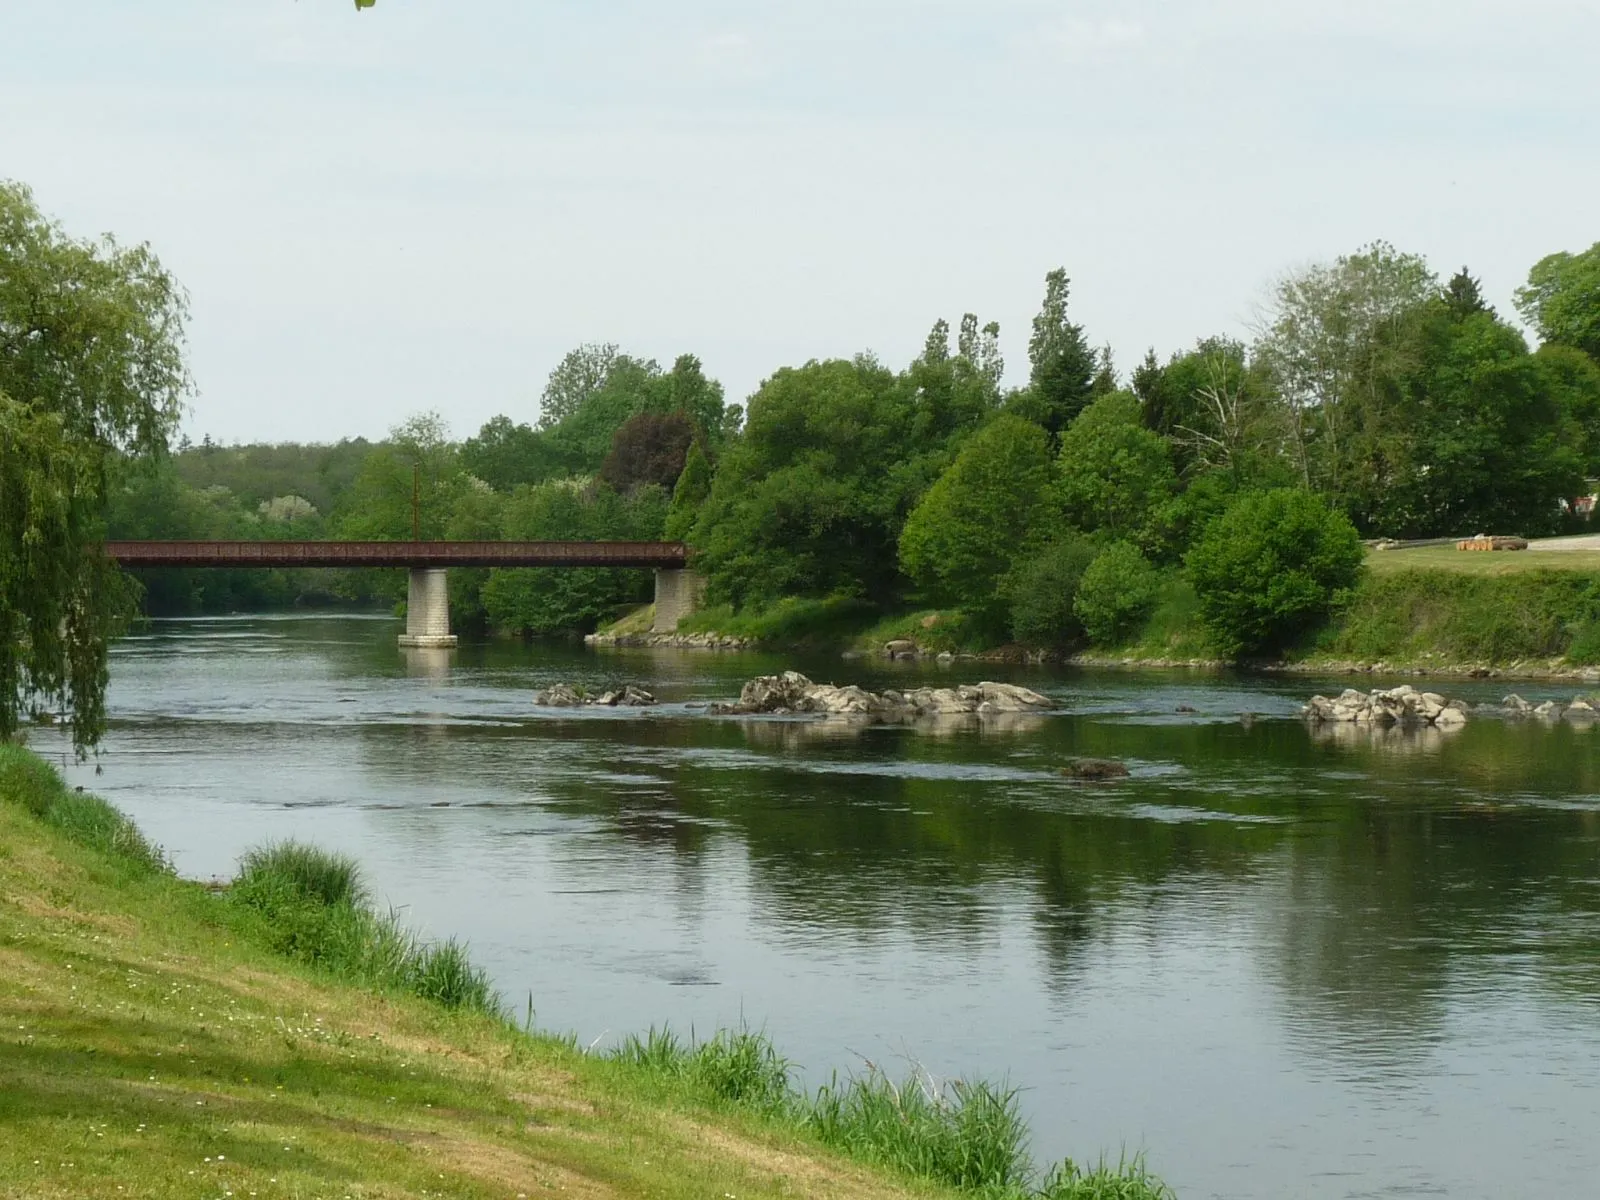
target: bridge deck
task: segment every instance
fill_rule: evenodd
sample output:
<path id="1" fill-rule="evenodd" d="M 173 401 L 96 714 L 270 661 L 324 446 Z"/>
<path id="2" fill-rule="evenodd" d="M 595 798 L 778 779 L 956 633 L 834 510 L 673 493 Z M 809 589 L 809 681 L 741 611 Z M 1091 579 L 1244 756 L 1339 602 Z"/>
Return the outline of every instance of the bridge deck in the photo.
<path id="1" fill-rule="evenodd" d="M 595 567 L 681 569 L 687 565 L 687 548 L 680 542 L 562 542 L 460 541 L 406 542 L 120 541 L 106 543 L 106 554 L 125 568 L 176 567 L 517 567 Z"/>

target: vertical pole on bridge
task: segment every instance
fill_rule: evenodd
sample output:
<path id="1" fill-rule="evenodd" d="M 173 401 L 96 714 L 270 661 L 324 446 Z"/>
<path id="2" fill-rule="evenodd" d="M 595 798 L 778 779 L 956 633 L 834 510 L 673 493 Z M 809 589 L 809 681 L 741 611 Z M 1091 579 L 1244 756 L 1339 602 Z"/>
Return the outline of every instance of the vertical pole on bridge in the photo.
<path id="1" fill-rule="evenodd" d="M 399 637 L 399 646 L 414 648 L 447 648 L 456 646 L 458 638 L 450 633 L 447 571 L 442 568 L 411 568 L 409 578 L 406 632 Z"/>
<path id="2" fill-rule="evenodd" d="M 413 541 L 420 542 L 420 469 L 419 464 L 413 463 L 413 488 L 411 505 Z"/>

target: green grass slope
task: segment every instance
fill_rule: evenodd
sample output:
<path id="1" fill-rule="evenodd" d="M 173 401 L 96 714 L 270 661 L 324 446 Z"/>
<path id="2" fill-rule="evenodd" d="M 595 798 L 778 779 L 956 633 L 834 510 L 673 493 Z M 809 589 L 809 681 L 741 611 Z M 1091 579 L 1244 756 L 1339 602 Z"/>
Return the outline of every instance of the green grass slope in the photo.
<path id="1" fill-rule="evenodd" d="M 950 1098 L 927 1091 L 919 1099 L 875 1076 L 802 1098 L 764 1037 L 731 1032 L 694 1046 L 659 1033 L 630 1041 L 609 1057 L 586 1054 L 569 1041 L 517 1029 L 455 943 L 424 944 L 367 908 L 353 863 L 302 846 L 277 846 L 250 857 L 226 894 L 179 880 L 127 819 L 99 799 L 66 789 L 54 771 L 20 747 L 0 744 L 0 1196 L 47 1200 L 88 1197 L 534 1197 L 887 1197 L 979 1195 L 1156 1200 L 1171 1194 L 1137 1165 L 1084 1172 L 1067 1165 L 1040 1179 L 1029 1172 L 1012 1094 L 980 1086 Z"/>

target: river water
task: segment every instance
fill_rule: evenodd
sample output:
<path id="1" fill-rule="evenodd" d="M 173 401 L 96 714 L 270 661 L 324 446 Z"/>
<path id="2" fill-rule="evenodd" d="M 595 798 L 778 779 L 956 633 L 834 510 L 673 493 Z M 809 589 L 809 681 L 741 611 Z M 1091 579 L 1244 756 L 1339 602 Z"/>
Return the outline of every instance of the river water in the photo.
<path id="1" fill-rule="evenodd" d="M 602 1044 L 657 1023 L 702 1033 L 739 1022 L 766 1030 L 813 1082 L 864 1063 L 1006 1079 L 1020 1087 L 1040 1158 L 1143 1152 L 1184 1198 L 1600 1196 L 1600 730 L 1479 720 L 1453 736 L 1319 738 L 1293 716 L 1317 681 L 567 649 L 498 643 L 445 652 L 399 652 L 393 620 L 345 616 L 280 616 L 161 622 L 113 652 L 110 731 L 99 762 L 67 773 L 129 811 L 190 876 L 228 875 L 246 846 L 292 835 L 358 855 L 380 897 L 430 934 L 462 936 L 520 1015 L 531 996 L 539 1025 Z M 839 683 L 1022 681 L 1058 699 L 1062 713 L 1009 725 L 849 731 L 795 720 L 710 718 L 695 704 L 734 695 L 744 677 L 788 667 Z M 531 691 L 556 681 L 643 684 L 665 703 L 645 713 L 537 711 Z M 1108 787 L 1068 783 L 1058 766 L 1075 754 L 1123 758 L 1134 778 Z M 1486 684 L 1442 689 L 1479 700 L 1507 689 Z"/>

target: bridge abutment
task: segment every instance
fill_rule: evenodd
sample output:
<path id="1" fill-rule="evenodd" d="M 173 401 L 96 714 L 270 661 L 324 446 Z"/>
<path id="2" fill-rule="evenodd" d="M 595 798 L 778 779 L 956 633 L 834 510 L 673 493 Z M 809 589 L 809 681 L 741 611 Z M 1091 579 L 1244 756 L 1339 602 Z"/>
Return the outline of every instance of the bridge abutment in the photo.
<path id="1" fill-rule="evenodd" d="M 665 633 L 676 632 L 680 620 L 698 609 L 704 599 L 705 581 L 696 571 L 685 569 L 658 569 L 655 574 L 655 608 L 652 632 Z"/>
<path id="2" fill-rule="evenodd" d="M 442 568 L 412 568 L 409 573 L 406 632 L 398 638 L 401 647 L 433 648 L 455 647 L 458 639 L 450 633 L 447 571 Z"/>

